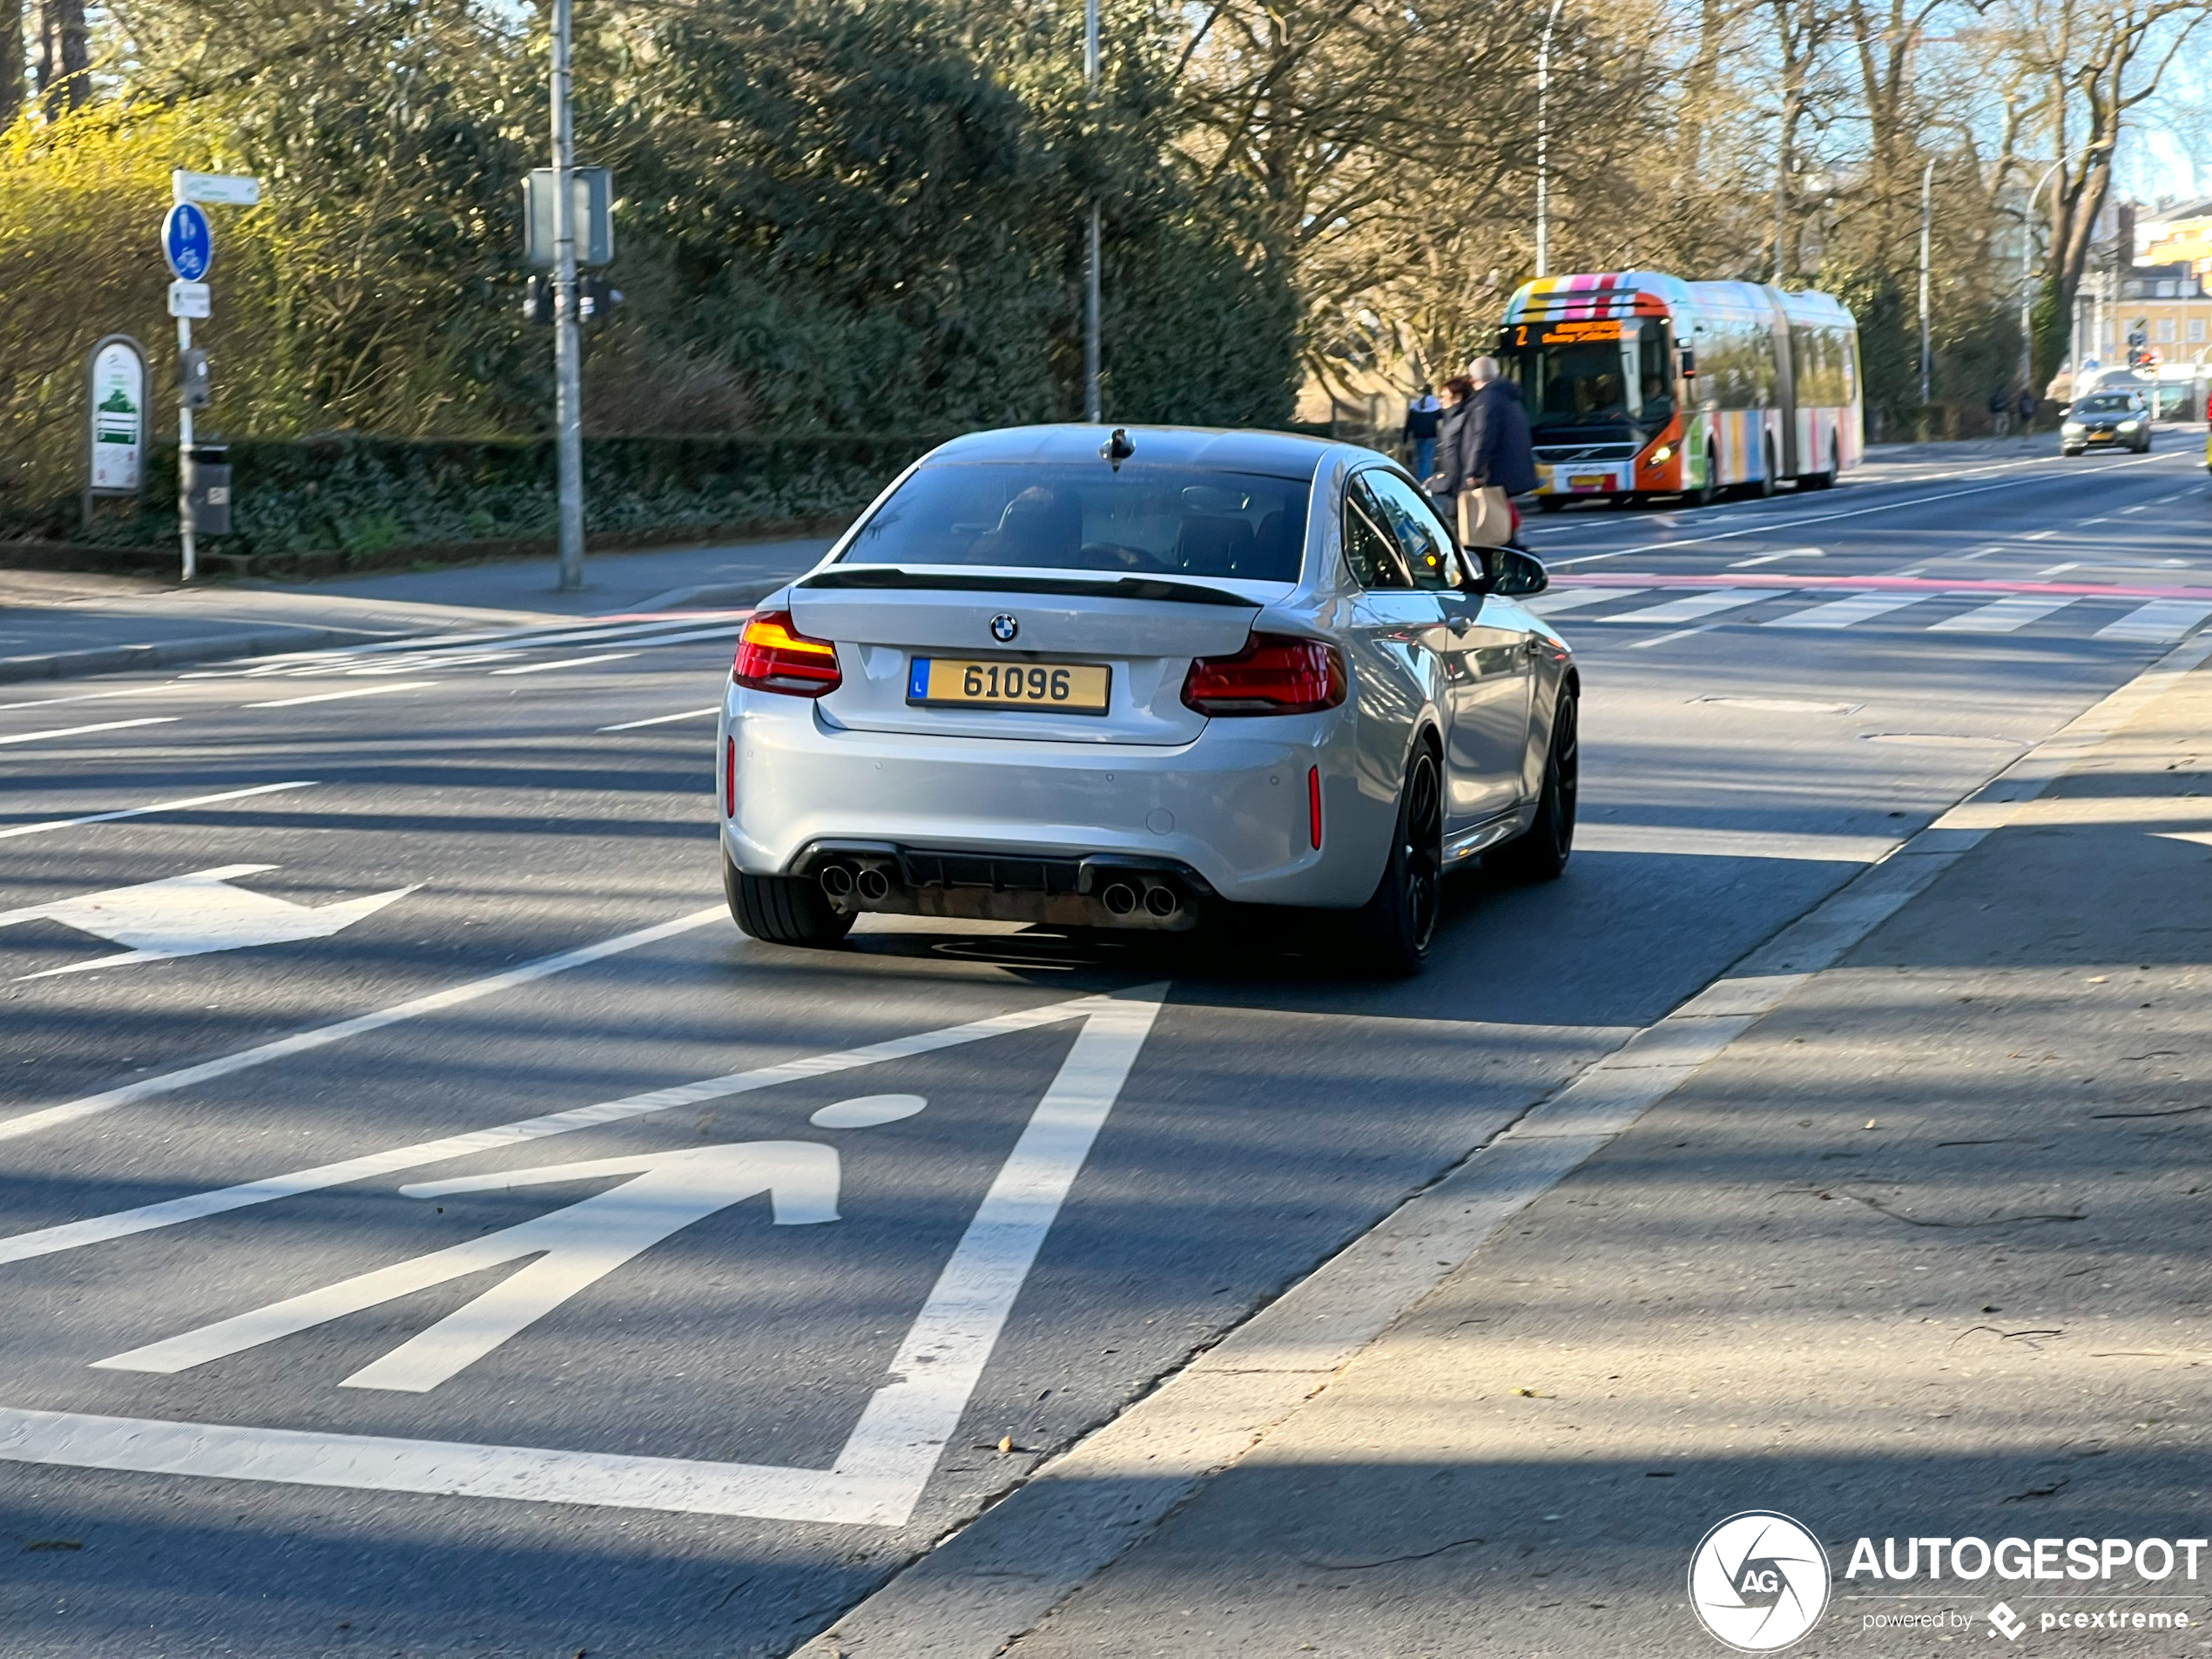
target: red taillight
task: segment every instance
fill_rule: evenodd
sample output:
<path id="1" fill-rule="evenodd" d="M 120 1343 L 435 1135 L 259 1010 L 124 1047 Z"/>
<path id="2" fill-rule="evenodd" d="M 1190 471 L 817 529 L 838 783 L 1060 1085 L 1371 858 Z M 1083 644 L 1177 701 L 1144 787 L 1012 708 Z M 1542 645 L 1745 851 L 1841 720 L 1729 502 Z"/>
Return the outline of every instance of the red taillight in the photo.
<path id="1" fill-rule="evenodd" d="M 1310 768 L 1307 781 L 1311 846 L 1317 851 L 1321 847 L 1323 829 L 1321 784 L 1317 765 Z"/>
<path id="2" fill-rule="evenodd" d="M 833 644 L 798 633 L 789 611 L 757 612 L 748 622 L 741 634 L 732 669 L 733 682 L 751 689 L 817 698 L 837 689 L 842 680 Z"/>
<path id="3" fill-rule="evenodd" d="M 1231 657 L 1194 659 L 1187 676 L 1181 698 L 1186 706 L 1210 716 L 1270 715 L 1318 711 L 1339 705 L 1345 700 L 1346 682 L 1343 660 L 1334 648 L 1319 641 L 1295 637 L 1253 633 L 1242 651 Z"/>
<path id="4" fill-rule="evenodd" d="M 724 769 L 724 803 L 725 817 L 734 818 L 736 809 L 737 760 L 734 737 L 725 739 L 725 752 Z"/>

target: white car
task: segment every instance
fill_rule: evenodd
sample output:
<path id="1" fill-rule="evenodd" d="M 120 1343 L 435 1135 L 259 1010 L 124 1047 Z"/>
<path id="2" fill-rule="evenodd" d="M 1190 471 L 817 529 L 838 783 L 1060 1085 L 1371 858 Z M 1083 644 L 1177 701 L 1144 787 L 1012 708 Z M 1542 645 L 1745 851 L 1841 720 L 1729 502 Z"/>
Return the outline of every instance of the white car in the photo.
<path id="1" fill-rule="evenodd" d="M 1444 873 L 1477 858 L 1523 879 L 1556 876 L 1571 852 L 1577 784 L 1577 672 L 1567 644 L 1516 601 L 1546 586 L 1541 565 L 1516 550 L 1458 550 L 1427 496 L 1386 457 L 1347 444 L 1255 432 L 1052 426 L 973 434 L 933 450 L 888 487 L 812 571 L 763 600 L 740 639 L 718 730 L 716 780 L 726 890 L 738 927 L 764 941 L 828 948 L 870 911 L 1166 932 L 1235 920 L 1244 906 L 1339 912 L 1370 969 L 1412 973 L 1430 948 Z"/>

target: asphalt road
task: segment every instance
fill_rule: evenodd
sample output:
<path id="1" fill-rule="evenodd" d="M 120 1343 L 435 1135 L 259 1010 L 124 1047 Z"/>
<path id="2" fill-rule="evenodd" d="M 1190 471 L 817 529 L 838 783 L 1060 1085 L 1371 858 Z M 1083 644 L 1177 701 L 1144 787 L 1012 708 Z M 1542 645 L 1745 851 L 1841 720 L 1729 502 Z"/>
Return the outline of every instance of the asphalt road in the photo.
<path id="1" fill-rule="evenodd" d="M 1531 526 L 1560 583 L 1542 601 L 1581 652 L 1586 687 L 1584 839 L 1568 877 L 1541 890 L 1461 885 L 1429 973 L 1410 985 L 1343 981 L 1323 954 L 1092 950 L 1007 927 L 881 925 L 839 954 L 787 953 L 745 941 L 719 913 L 706 750 L 733 621 L 695 615 L 39 690 L 0 711 L 0 1626 L 11 1655 L 780 1654 L 1376 1221 L 1401 1199 L 2212 616 L 2206 490 L 2195 455 L 1892 469 L 1887 482 L 1688 513 L 1574 511 Z"/>

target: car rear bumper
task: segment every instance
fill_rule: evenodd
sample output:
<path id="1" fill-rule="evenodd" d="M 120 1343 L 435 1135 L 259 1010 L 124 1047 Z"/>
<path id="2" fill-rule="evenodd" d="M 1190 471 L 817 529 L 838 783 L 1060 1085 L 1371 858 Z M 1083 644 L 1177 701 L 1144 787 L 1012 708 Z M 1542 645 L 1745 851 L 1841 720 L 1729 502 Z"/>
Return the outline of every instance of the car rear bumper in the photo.
<path id="1" fill-rule="evenodd" d="M 1179 885 L 1187 894 L 1251 903 L 1343 907 L 1364 903 L 1380 877 L 1396 803 L 1372 798 L 1353 764 L 1354 711 L 1211 723 L 1197 740 L 1179 746 L 1047 743 L 857 732 L 829 725 L 806 699 L 732 690 L 716 744 L 718 812 L 729 860 L 749 874 L 815 874 L 830 848 L 878 846 L 887 860 L 940 852 L 970 860 L 1069 863 L 1099 858 L 1190 876 Z M 1323 847 L 1312 846 L 1307 772 L 1318 768 L 1323 806 Z M 719 799 L 733 762 L 735 813 Z"/>

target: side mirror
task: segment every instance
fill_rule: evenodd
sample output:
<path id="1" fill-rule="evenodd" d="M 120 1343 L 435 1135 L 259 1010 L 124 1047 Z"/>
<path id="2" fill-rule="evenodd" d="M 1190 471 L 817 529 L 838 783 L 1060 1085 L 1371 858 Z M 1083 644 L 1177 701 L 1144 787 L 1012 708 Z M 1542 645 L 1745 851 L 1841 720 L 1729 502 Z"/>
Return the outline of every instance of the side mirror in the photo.
<path id="1" fill-rule="evenodd" d="M 1696 374 L 1695 348 L 1688 345 L 1679 347 L 1682 374 L 1686 378 L 1694 377 Z"/>
<path id="2" fill-rule="evenodd" d="M 1527 553 L 1511 548 L 1482 548 L 1468 550 L 1469 559 L 1478 566 L 1479 575 L 1475 590 L 1508 598 L 1526 597 L 1548 590 L 1548 574 L 1540 561 Z"/>

